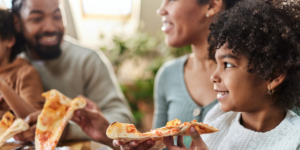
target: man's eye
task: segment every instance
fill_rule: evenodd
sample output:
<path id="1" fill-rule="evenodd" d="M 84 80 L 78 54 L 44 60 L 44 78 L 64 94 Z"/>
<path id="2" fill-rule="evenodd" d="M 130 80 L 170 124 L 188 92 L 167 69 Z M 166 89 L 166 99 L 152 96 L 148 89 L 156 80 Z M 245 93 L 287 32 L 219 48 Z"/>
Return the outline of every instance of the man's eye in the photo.
<path id="1" fill-rule="evenodd" d="M 227 68 L 230 68 L 235 67 L 231 64 L 226 62 L 224 63 L 225 69 Z"/>
<path id="2" fill-rule="evenodd" d="M 34 22 L 38 22 L 42 21 L 42 18 L 38 17 L 40 18 L 33 18 L 30 20 Z"/>

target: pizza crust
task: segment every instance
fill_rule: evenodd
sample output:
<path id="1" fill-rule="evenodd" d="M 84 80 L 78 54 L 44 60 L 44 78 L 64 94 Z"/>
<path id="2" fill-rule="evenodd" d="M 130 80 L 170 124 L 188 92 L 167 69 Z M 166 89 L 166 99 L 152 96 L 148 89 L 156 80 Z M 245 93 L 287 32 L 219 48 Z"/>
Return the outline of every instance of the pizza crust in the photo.
<path id="1" fill-rule="evenodd" d="M 73 116 L 75 110 L 79 109 L 83 109 L 86 105 L 86 101 L 80 98 L 76 98 L 73 100 L 63 95 L 63 94 L 56 90 L 50 90 L 42 95 L 46 98 L 46 102 L 42 111 L 38 118 L 35 140 L 36 149 L 41 150 L 54 150 L 63 132 L 65 127 L 71 119 Z"/>
<path id="2" fill-rule="evenodd" d="M 202 134 L 213 133 L 218 131 L 218 129 L 216 128 L 200 122 L 196 122 L 195 120 L 191 122 L 181 123 L 180 120 L 176 119 L 175 120 L 168 122 L 166 126 L 161 128 L 156 129 L 149 132 L 144 133 L 140 133 L 135 127 L 133 124 L 129 124 L 116 122 L 111 124 L 108 128 L 106 132 L 106 134 L 109 138 L 120 141 L 125 142 L 136 141 L 140 143 L 141 143 L 149 139 L 155 140 L 156 142 L 155 146 L 151 149 L 160 149 L 165 148 L 165 145 L 163 141 L 163 137 L 174 136 L 182 135 L 183 136 L 189 136 L 189 128 L 193 126 L 194 126 L 200 135 Z"/>
<path id="3" fill-rule="evenodd" d="M 15 119 L 15 116 L 9 112 L 6 112 L 2 118 L 1 122 L 0 123 L 1 124 L 0 127 L 1 131 L 0 138 L 0 147 L 9 139 L 15 135 L 19 133 L 23 132 L 29 129 L 29 125 L 23 120 L 19 118 L 17 119 Z"/>

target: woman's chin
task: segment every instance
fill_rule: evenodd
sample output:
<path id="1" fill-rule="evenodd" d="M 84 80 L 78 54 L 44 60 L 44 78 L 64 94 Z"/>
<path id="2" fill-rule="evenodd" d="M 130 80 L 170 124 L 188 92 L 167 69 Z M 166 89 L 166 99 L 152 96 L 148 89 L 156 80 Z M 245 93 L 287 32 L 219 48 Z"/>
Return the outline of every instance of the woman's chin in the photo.
<path id="1" fill-rule="evenodd" d="M 166 35 L 165 40 L 165 42 L 168 46 L 176 48 L 183 47 L 191 44 L 183 42 L 182 41 L 184 40 L 180 40 L 177 38 Z"/>

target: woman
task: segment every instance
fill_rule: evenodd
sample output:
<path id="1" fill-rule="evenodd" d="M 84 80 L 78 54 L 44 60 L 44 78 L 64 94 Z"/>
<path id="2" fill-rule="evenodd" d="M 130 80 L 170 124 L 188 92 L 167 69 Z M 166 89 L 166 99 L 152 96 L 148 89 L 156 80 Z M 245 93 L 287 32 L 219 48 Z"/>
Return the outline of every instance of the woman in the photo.
<path id="1" fill-rule="evenodd" d="M 238 0 L 163 0 L 161 7 L 156 11 L 162 17 L 163 25 L 162 29 L 166 35 L 166 43 L 170 46 L 175 47 L 179 47 L 188 45 L 192 45 L 192 54 L 186 55 L 166 63 L 161 67 L 156 77 L 155 92 L 155 115 L 153 124 L 153 128 L 158 128 L 166 125 L 168 121 L 173 120 L 177 118 L 183 122 L 188 122 L 195 119 L 198 121 L 202 122 L 207 112 L 217 103 L 215 91 L 213 89 L 213 85 L 210 81 L 209 78 L 216 68 L 216 63 L 213 61 L 208 59 L 208 50 L 209 45 L 207 41 L 207 37 L 210 33 L 209 26 L 215 15 L 219 13 L 222 9 L 227 9 L 233 6 Z M 188 146 L 191 141 L 191 137 L 185 137 L 184 142 Z"/>

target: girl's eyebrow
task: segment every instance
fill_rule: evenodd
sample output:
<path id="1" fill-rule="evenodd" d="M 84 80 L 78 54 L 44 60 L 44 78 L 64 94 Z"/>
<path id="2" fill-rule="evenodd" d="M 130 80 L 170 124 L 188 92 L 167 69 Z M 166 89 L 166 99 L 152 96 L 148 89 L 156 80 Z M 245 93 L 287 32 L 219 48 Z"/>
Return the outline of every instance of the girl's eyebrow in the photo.
<path id="1" fill-rule="evenodd" d="M 239 59 L 234 55 L 230 54 L 226 54 L 225 55 L 221 55 L 220 54 L 219 59 L 231 58 L 229 59 L 237 59 L 235 60 Z"/>

